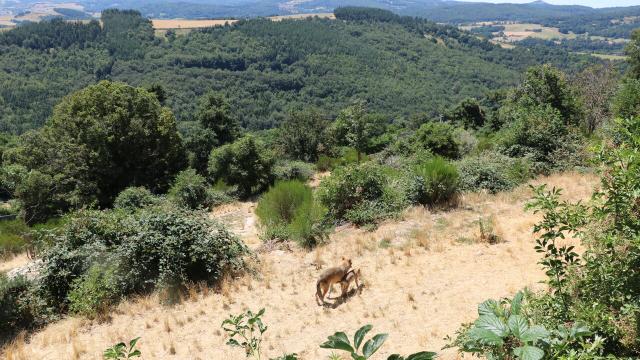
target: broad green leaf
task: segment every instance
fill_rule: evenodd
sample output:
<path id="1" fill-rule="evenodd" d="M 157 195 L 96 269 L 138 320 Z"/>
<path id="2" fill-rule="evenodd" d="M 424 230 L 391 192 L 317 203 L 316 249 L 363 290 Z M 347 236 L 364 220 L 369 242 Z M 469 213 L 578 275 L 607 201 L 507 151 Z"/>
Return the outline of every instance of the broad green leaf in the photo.
<path id="1" fill-rule="evenodd" d="M 364 356 L 356 354 L 357 353 L 352 353 L 351 355 L 353 360 L 367 360 Z"/>
<path id="2" fill-rule="evenodd" d="M 423 351 L 425 352 L 421 352 L 409 355 L 406 359 L 407 360 L 431 360 L 436 358 L 437 354 L 435 352 L 431 352 Z"/>
<path id="3" fill-rule="evenodd" d="M 497 308 L 498 308 L 498 304 L 496 300 L 490 299 L 485 301 L 478 305 L 478 312 L 479 316 L 488 315 L 499 315 L 495 313 Z"/>
<path id="4" fill-rule="evenodd" d="M 337 332 L 333 335 L 329 336 L 326 342 L 320 345 L 321 348 L 334 349 L 347 351 L 353 353 L 354 351 L 349 342 L 347 335 L 343 332 Z"/>
<path id="5" fill-rule="evenodd" d="M 129 344 L 130 348 L 136 347 L 135 346 L 140 338 L 141 337 L 137 337 L 137 338 L 131 340 Z"/>
<path id="6" fill-rule="evenodd" d="M 356 332 L 354 336 L 354 346 L 355 350 L 358 350 L 363 340 L 365 335 L 372 329 L 372 325 L 366 325 L 362 327 L 357 331 Z"/>
<path id="7" fill-rule="evenodd" d="M 493 345 L 500 346 L 504 343 L 503 339 L 490 330 L 476 327 L 474 327 L 467 332 L 468 336 L 475 341 L 479 342 L 483 344 Z"/>
<path id="8" fill-rule="evenodd" d="M 514 297 L 511 303 L 511 314 L 514 315 L 519 315 L 521 310 L 522 301 L 524 296 L 524 295 L 520 290 Z"/>
<path id="9" fill-rule="evenodd" d="M 544 351 L 538 347 L 532 346 L 525 346 L 519 347 L 514 349 L 514 353 L 519 359 L 524 360 L 541 360 L 544 356 Z"/>
<path id="10" fill-rule="evenodd" d="M 522 333 L 519 337 L 521 341 L 526 342 L 534 342 L 538 340 L 546 338 L 550 335 L 548 331 L 542 326 L 534 325 Z"/>
<path id="11" fill-rule="evenodd" d="M 141 356 L 141 352 L 138 350 L 137 350 L 133 351 L 133 352 L 129 354 L 127 358 L 130 358 L 137 357 Z"/>
<path id="12" fill-rule="evenodd" d="M 509 334 L 509 330 L 507 326 L 501 319 L 494 315 L 482 315 L 476 320 L 475 325 L 476 327 L 489 330 L 495 334 L 500 337 L 505 337 Z"/>
<path id="13" fill-rule="evenodd" d="M 390 355 L 387 359 L 388 360 L 405 360 L 404 357 L 403 357 L 398 354 L 394 354 Z"/>
<path id="14" fill-rule="evenodd" d="M 388 336 L 388 334 L 379 334 L 375 335 L 372 339 L 370 339 L 364 344 L 363 349 L 363 354 L 367 359 L 377 351 L 383 344 L 386 340 Z"/>
<path id="15" fill-rule="evenodd" d="M 508 326 L 512 333 L 515 337 L 520 338 L 524 332 L 526 332 L 529 328 L 528 322 L 523 316 L 517 315 L 511 315 L 507 322 Z"/>

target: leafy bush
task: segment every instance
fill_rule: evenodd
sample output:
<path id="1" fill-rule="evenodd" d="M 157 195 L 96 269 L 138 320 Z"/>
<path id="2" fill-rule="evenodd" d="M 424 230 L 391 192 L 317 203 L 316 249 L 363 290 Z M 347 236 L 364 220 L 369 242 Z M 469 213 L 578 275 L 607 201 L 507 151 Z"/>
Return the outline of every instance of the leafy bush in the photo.
<path id="1" fill-rule="evenodd" d="M 338 167 L 358 163 L 358 155 L 357 151 L 353 148 L 349 147 L 343 147 L 339 149 L 339 156 L 333 157 L 326 155 L 320 155 L 316 165 L 317 171 L 327 171 L 332 170 Z M 369 156 L 365 154 L 360 154 L 361 162 L 365 162 L 369 160 Z"/>
<path id="2" fill-rule="evenodd" d="M 341 167 L 335 170 L 330 177 L 324 178 L 318 190 L 318 197 L 322 204 L 328 208 L 329 214 L 333 219 L 350 221 L 357 225 L 363 225 L 372 224 L 381 219 L 397 214 L 406 204 L 402 193 L 390 186 L 389 179 L 384 172 L 383 167 L 370 163 Z"/>
<path id="3" fill-rule="evenodd" d="M 411 141 L 414 147 L 430 151 L 434 154 L 454 159 L 460 157 L 460 146 L 458 142 L 458 137 L 456 133 L 456 127 L 448 123 L 440 122 L 427 122 L 420 127 L 416 132 Z"/>
<path id="4" fill-rule="evenodd" d="M 274 176 L 276 180 L 296 180 L 305 181 L 309 179 L 313 176 L 314 172 L 314 165 L 301 161 L 286 161 L 280 161 L 275 163 L 273 170 Z"/>
<path id="5" fill-rule="evenodd" d="M 23 251 L 26 244 L 24 236 L 29 230 L 29 228 L 23 220 L 19 219 L 9 220 L 0 221 L 0 258 L 4 257 L 11 254 L 16 254 Z"/>
<path id="6" fill-rule="evenodd" d="M 235 142 L 215 149 L 211 152 L 208 169 L 210 175 L 214 183 L 221 180 L 230 185 L 237 186 L 241 196 L 249 196 L 260 192 L 267 189 L 269 185 L 273 182 L 273 175 L 272 170 L 274 161 L 271 155 L 251 136 L 247 136 Z"/>
<path id="7" fill-rule="evenodd" d="M 457 337 L 451 346 L 458 346 L 460 352 L 466 352 L 492 359 L 506 360 L 510 359 L 537 360 L 546 359 L 550 360 L 562 358 L 576 353 L 576 350 L 580 350 L 581 355 L 588 355 L 592 358 L 599 355 L 601 339 L 595 345 L 584 342 L 586 337 L 593 334 L 582 323 L 575 323 L 569 327 L 563 326 L 555 331 L 548 331 L 544 326 L 532 324 L 523 308 L 523 292 L 518 292 L 512 300 L 505 299 L 500 302 L 493 300 L 488 300 L 478 305 L 478 313 L 479 317 L 475 322 L 458 333 Z"/>
<path id="8" fill-rule="evenodd" d="M 374 335 L 373 337 L 362 344 L 366 334 L 372 329 L 372 325 L 365 325 L 355 332 L 353 339 L 353 346 L 344 332 L 338 332 L 328 337 L 327 341 L 320 345 L 321 348 L 339 350 L 349 352 L 353 360 L 367 360 L 383 345 L 388 337 L 388 334 L 383 333 Z M 407 356 L 406 358 L 397 354 L 390 355 L 386 360 L 431 360 L 436 358 L 437 354 L 433 352 L 420 352 Z M 363 348 L 360 350 L 361 344 Z"/>
<path id="9" fill-rule="evenodd" d="M 242 269 L 244 265 L 243 256 L 249 252 L 242 242 L 222 225 L 207 218 L 205 214 L 165 205 L 150 207 L 131 213 L 119 211 L 81 211 L 74 215 L 62 229 L 48 234 L 51 247 L 42 253 L 43 262 L 38 292 L 51 308 L 65 310 L 70 302 L 74 310 L 90 314 L 94 306 L 102 306 L 105 302 L 118 301 L 121 296 L 135 292 L 152 290 L 158 288 L 178 288 L 188 281 L 216 281 L 228 270 L 233 271 Z M 101 264 L 111 264 L 114 268 L 102 273 L 95 267 Z M 86 301 L 81 298 L 88 297 Z"/>
<path id="10" fill-rule="evenodd" d="M 459 175 L 456 167 L 441 157 L 436 157 L 416 165 L 413 170 L 412 175 L 413 178 L 408 197 L 412 201 L 424 205 L 432 206 L 448 204 L 454 201 L 458 193 L 459 181 Z"/>
<path id="11" fill-rule="evenodd" d="M 498 152 L 488 151 L 475 156 L 467 157 L 457 162 L 458 169 L 460 174 L 460 190 L 469 191 L 486 190 L 492 193 L 509 190 L 526 181 L 531 177 L 531 173 L 530 166 L 526 158 L 511 158 Z"/>
<path id="12" fill-rule="evenodd" d="M 209 193 L 209 187 L 205 178 L 197 173 L 194 169 L 188 169 L 179 173 L 176 177 L 173 184 L 169 190 L 168 197 L 180 206 L 191 209 L 197 209 L 206 207 L 210 204 Z"/>
<path id="13" fill-rule="evenodd" d="M 277 239 L 281 240 L 288 239 L 294 240 L 303 246 L 312 246 L 323 240 L 326 230 L 322 223 L 325 212 L 323 208 L 315 202 L 312 189 L 299 180 L 277 182 L 261 198 L 256 209 L 256 214 L 260 220 L 265 230 L 263 236 L 268 240 Z"/>
<path id="14" fill-rule="evenodd" d="M 73 281 L 68 297 L 69 303 L 69 310 L 74 313 L 83 315 L 91 318 L 106 311 L 113 301 L 119 298 L 120 294 L 117 284 L 118 279 L 115 274 L 116 268 L 102 265 L 103 264 L 95 264 L 84 274 Z"/>
<path id="15" fill-rule="evenodd" d="M 31 328 L 34 324 L 34 316 L 30 308 L 28 293 L 30 284 L 27 280 L 21 277 L 17 277 L 10 279 L 4 274 L 0 272 L 0 343 L 6 340 L 21 330 Z"/>
<path id="16" fill-rule="evenodd" d="M 158 200 L 149 190 L 143 187 L 129 187 L 122 191 L 116 198 L 114 202 L 114 208 L 119 209 L 123 209 L 131 211 L 148 206 L 156 204 Z"/>
<path id="17" fill-rule="evenodd" d="M 266 309 L 263 308 L 255 314 L 250 310 L 235 316 L 232 315 L 222 323 L 222 327 L 229 337 L 227 344 L 234 347 L 242 347 L 245 351 L 246 357 L 254 357 L 259 360 L 261 356 L 261 347 L 262 335 L 266 332 L 267 328 L 262 321 L 262 317 Z"/>

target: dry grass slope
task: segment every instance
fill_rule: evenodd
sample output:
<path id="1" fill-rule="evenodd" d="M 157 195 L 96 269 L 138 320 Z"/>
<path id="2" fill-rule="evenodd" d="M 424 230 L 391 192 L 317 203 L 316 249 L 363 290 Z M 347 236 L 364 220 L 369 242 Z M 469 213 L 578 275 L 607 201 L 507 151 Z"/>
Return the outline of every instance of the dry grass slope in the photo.
<path id="1" fill-rule="evenodd" d="M 452 335 L 459 325 L 474 318 L 477 304 L 485 299 L 511 295 L 522 287 L 543 288 L 539 282 L 545 277 L 537 265 L 538 255 L 534 252 L 531 227 L 538 217 L 522 209 L 531 194 L 527 187 L 523 186 L 511 192 L 496 195 L 468 194 L 463 197 L 460 207 L 452 211 L 432 213 L 422 208 L 410 208 L 399 220 L 385 222 L 374 233 L 348 227 L 338 229 L 328 244 L 311 252 L 296 250 L 289 252 L 279 250 L 260 254 L 259 275 L 226 280 L 217 290 L 193 288 L 179 306 L 163 307 L 155 296 L 142 297 L 122 303 L 105 322 L 91 321 L 72 317 L 51 325 L 27 339 L 19 339 L 5 350 L 4 359 L 99 359 L 102 350 L 116 342 L 142 336 L 139 344 L 145 359 L 244 359 L 242 351 L 228 347 L 219 326 L 227 314 L 266 307 L 265 321 L 269 326 L 263 345 L 267 357 L 275 357 L 285 352 L 296 352 L 307 360 L 326 359 L 330 352 L 317 347 L 334 331 L 343 330 L 352 333 L 361 325 L 371 323 L 376 331 L 389 333 L 389 339 L 376 358 L 381 359 L 392 352 L 409 353 L 421 350 L 440 351 L 446 335 Z M 365 288 L 336 309 L 317 306 L 314 300 L 315 281 L 322 268 L 337 263 L 341 255 L 351 256 L 355 267 L 362 269 Z M 215 210 L 211 215 L 226 221 L 254 248 L 260 245 L 257 237 L 252 203 L 243 203 Z M 587 199 L 597 182 L 595 175 L 563 174 L 539 179 L 533 182 L 566 188 L 565 197 L 573 200 Z M 477 221 L 481 217 L 494 219 L 494 230 L 504 241 L 493 246 L 480 241 Z M 442 359 L 459 359 L 454 350 L 441 351 Z"/>

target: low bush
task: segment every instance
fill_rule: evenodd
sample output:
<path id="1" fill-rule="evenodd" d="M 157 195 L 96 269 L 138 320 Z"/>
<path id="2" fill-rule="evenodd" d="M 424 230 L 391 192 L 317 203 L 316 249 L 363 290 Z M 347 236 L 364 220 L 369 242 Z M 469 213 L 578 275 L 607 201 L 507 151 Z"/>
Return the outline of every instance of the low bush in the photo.
<path id="1" fill-rule="evenodd" d="M 164 204 L 143 209 L 132 213 L 120 211 L 81 211 L 72 216 L 62 229 L 48 233 L 50 246 L 42 255 L 43 262 L 38 293 L 51 308 L 64 311 L 71 305 L 71 310 L 86 314 L 96 313 L 106 304 L 118 301 L 123 295 L 160 288 L 179 287 L 189 281 L 217 281 L 226 270 L 234 271 L 241 270 L 244 266 L 243 256 L 249 252 L 242 242 L 222 225 L 207 218 L 206 214 Z M 113 267 L 105 268 L 106 263 Z"/>
<path id="2" fill-rule="evenodd" d="M 329 171 L 341 166 L 344 166 L 358 163 L 358 154 L 356 149 L 349 147 L 342 147 L 338 152 L 339 155 L 334 157 L 325 154 L 320 155 L 316 164 L 316 169 L 319 171 Z M 361 153 L 361 162 L 365 162 L 369 160 L 369 156 Z"/>
<path id="3" fill-rule="evenodd" d="M 318 190 L 318 197 L 322 204 L 327 207 L 329 216 L 337 221 L 344 220 L 349 221 L 359 226 L 372 224 L 382 219 L 395 215 L 406 206 L 405 198 L 401 192 L 390 185 L 390 178 L 386 175 L 383 167 L 370 162 L 365 164 L 347 166 L 338 168 L 328 177 L 323 179 Z"/>
<path id="4" fill-rule="evenodd" d="M 311 247 L 322 241 L 327 229 L 323 225 L 323 219 L 326 212 L 314 199 L 312 189 L 300 181 L 279 181 L 265 193 L 261 198 L 256 209 L 256 213 L 263 227 L 263 237 L 267 240 L 284 240 L 291 239 L 306 247 Z"/>
<path id="5" fill-rule="evenodd" d="M 190 209 L 198 209 L 207 207 L 210 203 L 209 192 L 209 187 L 205 178 L 197 173 L 194 169 L 188 169 L 179 173 L 176 177 L 168 193 L 168 197 L 178 205 Z"/>
<path id="6" fill-rule="evenodd" d="M 34 325 L 34 316 L 30 307 L 28 293 L 30 285 L 28 281 L 21 277 L 17 277 L 10 279 L 5 275 L 0 272 L 0 344 L 16 334 L 21 330 L 28 329 Z"/>
<path id="7" fill-rule="evenodd" d="M 488 151 L 475 156 L 465 158 L 457 162 L 457 166 L 460 174 L 460 188 L 464 191 L 471 191 L 486 190 L 492 193 L 509 190 L 526 181 L 532 177 L 531 167 L 529 161 L 525 158 L 511 158 L 498 152 Z"/>
<path id="8" fill-rule="evenodd" d="M 277 162 L 274 166 L 273 171 L 276 180 L 296 180 L 305 181 L 309 179 L 313 176 L 315 170 L 314 165 L 301 161 L 295 161 L 286 160 Z"/>
<path id="9" fill-rule="evenodd" d="M 143 187 L 129 187 L 122 191 L 116 198 L 114 202 L 114 208 L 119 209 L 134 210 L 148 206 L 158 203 L 158 198 L 153 195 L 149 190 Z"/>
<path id="10" fill-rule="evenodd" d="M 413 148 L 428 150 L 434 154 L 453 159 L 460 157 L 461 151 L 456 127 L 448 123 L 442 122 L 427 122 L 420 127 L 412 138 L 411 140 Z"/>
<path id="11" fill-rule="evenodd" d="M 457 197 L 459 186 L 459 176 L 457 168 L 446 160 L 440 157 L 435 157 L 416 165 L 411 173 L 411 181 L 407 197 L 412 202 L 430 206 L 445 205 L 453 203 Z"/>

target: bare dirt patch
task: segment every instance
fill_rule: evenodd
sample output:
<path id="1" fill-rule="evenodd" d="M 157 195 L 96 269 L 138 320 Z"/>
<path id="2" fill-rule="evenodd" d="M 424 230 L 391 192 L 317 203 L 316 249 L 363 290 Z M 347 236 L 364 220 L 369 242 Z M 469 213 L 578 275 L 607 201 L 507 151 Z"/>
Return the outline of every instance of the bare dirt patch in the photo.
<path id="1" fill-rule="evenodd" d="M 325 359 L 331 353 L 317 346 L 339 329 L 351 334 L 361 325 L 371 323 L 376 331 L 389 333 L 389 338 L 375 358 L 383 359 L 394 351 L 405 354 L 422 350 L 438 351 L 443 359 L 459 359 L 454 350 L 440 351 L 447 335 L 452 335 L 461 323 L 470 321 L 475 317 L 477 304 L 485 299 L 509 296 L 524 287 L 544 289 L 540 282 L 545 276 L 537 264 L 539 257 L 533 249 L 534 242 L 531 227 L 539 217 L 523 210 L 523 206 L 532 194 L 526 185 L 510 192 L 493 195 L 478 193 L 464 195 L 457 209 L 445 212 L 432 212 L 418 207 L 407 210 L 400 219 L 384 222 L 376 231 L 368 232 L 348 226 L 338 229 L 327 244 L 310 252 L 296 249 L 290 252 L 280 250 L 259 254 L 258 275 L 225 281 L 218 291 L 207 289 L 198 293 L 194 292 L 180 305 L 169 307 L 160 305 L 154 295 L 124 302 L 113 312 L 110 321 L 101 323 L 77 318 L 67 318 L 35 334 L 27 343 L 19 342 L 9 350 L 14 359 L 98 359 L 105 348 L 117 342 L 141 336 L 139 344 L 145 359 L 244 359 L 242 351 L 228 347 L 219 326 L 227 314 L 266 307 L 265 321 L 270 326 L 262 345 L 267 358 L 281 355 L 285 352 L 296 352 L 305 360 Z M 342 255 L 351 256 L 354 266 L 363 270 L 364 290 L 335 309 L 317 306 L 314 299 L 315 281 L 322 268 L 336 264 Z M 253 247 L 258 246 L 255 224 L 246 224 L 252 215 L 253 203 L 238 203 L 217 209 L 210 215 L 227 223 Z M 538 179 L 533 184 L 547 183 L 565 189 L 565 197 L 572 200 L 587 199 L 599 181 L 592 175 L 564 174 Z M 478 241 L 478 217 L 494 216 L 496 228 L 505 241 L 492 245 Z"/>

